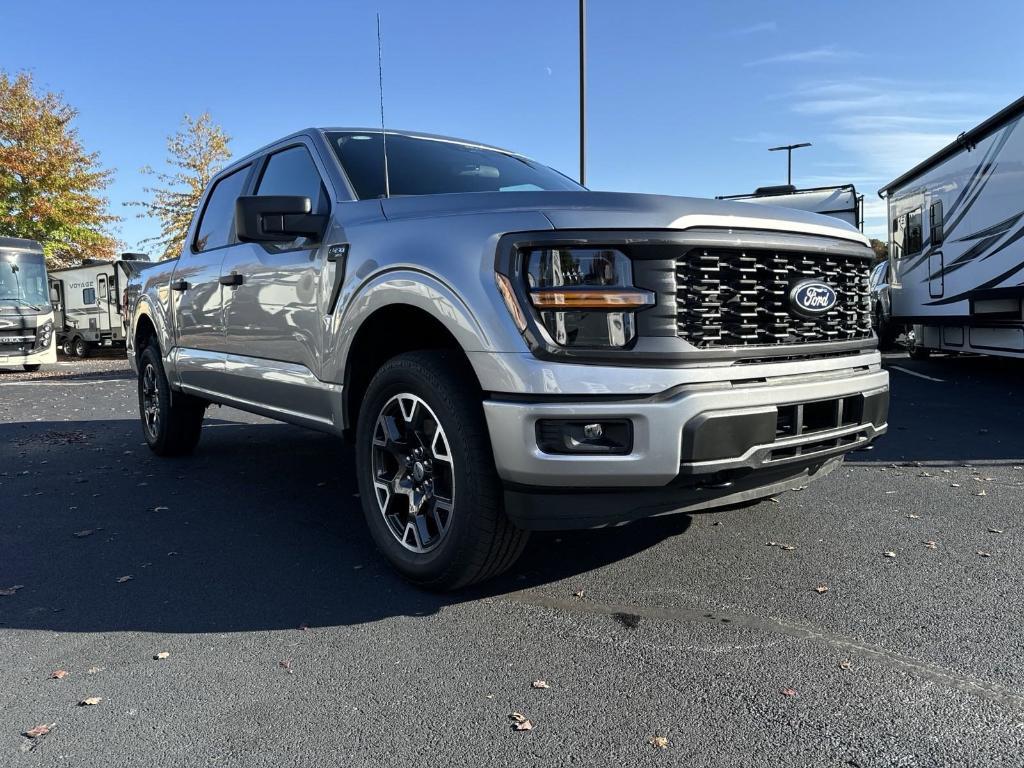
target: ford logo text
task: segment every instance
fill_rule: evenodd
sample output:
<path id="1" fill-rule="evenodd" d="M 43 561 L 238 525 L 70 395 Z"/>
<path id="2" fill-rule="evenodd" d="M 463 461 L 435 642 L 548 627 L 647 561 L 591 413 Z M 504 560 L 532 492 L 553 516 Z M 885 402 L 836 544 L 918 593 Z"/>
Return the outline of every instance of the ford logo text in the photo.
<path id="1" fill-rule="evenodd" d="M 795 284 L 790 291 L 789 296 L 791 308 L 798 314 L 809 317 L 818 316 L 834 308 L 838 301 L 838 297 L 834 289 L 821 281 L 813 280 L 806 280 Z"/>

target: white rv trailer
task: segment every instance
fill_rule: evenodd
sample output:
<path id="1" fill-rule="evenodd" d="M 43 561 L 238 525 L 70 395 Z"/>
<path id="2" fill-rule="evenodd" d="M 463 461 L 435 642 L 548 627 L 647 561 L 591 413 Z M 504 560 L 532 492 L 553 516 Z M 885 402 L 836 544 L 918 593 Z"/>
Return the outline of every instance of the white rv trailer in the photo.
<path id="1" fill-rule="evenodd" d="M 58 346 L 67 354 L 75 354 L 84 358 L 92 348 L 124 346 L 127 323 L 124 313 L 124 288 L 127 284 L 127 277 L 141 266 L 149 263 L 144 254 L 122 254 L 122 258 L 113 261 L 87 260 L 78 266 L 50 272 L 50 295 L 55 314 Z"/>
<path id="2" fill-rule="evenodd" d="M 1024 99 L 1022 97 L 878 191 L 887 202 L 890 239 L 891 322 L 914 327 L 912 354 L 923 356 L 934 350 L 978 353 L 1024 358 L 1024 125 Z"/>
<path id="3" fill-rule="evenodd" d="M 791 185 L 760 187 L 752 194 L 719 196 L 715 199 L 730 200 L 797 209 L 833 216 L 842 220 L 861 230 L 863 229 L 863 196 L 858 194 L 853 184 L 839 186 L 799 189 Z"/>

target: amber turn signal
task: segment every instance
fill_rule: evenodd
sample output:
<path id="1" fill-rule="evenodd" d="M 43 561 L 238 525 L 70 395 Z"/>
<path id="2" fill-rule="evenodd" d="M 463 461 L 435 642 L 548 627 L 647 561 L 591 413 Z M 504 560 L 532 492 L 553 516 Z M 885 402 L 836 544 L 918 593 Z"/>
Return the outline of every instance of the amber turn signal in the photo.
<path id="1" fill-rule="evenodd" d="M 648 291 L 612 289 L 597 290 L 561 289 L 546 289 L 530 292 L 531 300 L 534 306 L 541 310 L 630 310 L 643 308 L 654 304 L 654 295 Z"/>

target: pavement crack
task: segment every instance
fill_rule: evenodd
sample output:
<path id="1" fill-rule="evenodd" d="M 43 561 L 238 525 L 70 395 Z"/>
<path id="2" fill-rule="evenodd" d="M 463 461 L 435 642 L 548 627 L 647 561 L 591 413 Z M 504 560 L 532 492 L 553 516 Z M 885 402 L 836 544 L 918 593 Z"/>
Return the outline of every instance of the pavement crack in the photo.
<path id="1" fill-rule="evenodd" d="M 780 619 L 688 608 L 608 604 L 591 601 L 571 600 L 524 590 L 504 595 L 503 599 L 520 604 L 570 613 L 608 616 L 620 622 L 622 616 L 677 622 L 692 622 L 771 633 L 830 646 L 847 654 L 868 657 L 882 664 L 1015 710 L 1024 709 L 1024 695 L 999 684 L 955 673 L 934 664 L 923 662 L 876 645 L 869 644 L 850 637 Z"/>

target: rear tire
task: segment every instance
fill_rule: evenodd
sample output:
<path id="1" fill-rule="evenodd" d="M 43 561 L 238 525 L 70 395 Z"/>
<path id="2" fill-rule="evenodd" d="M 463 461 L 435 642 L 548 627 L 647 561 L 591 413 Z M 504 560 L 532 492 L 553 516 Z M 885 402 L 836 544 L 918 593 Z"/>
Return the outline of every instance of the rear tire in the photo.
<path id="1" fill-rule="evenodd" d="M 909 350 L 909 357 L 914 360 L 928 360 L 931 354 L 930 349 L 917 346 L 911 346 Z"/>
<path id="2" fill-rule="evenodd" d="M 509 568 L 521 554 L 530 534 L 514 526 L 504 513 L 502 488 L 494 463 L 478 389 L 468 384 L 474 374 L 456 354 L 446 351 L 426 351 L 401 354 L 384 364 L 371 381 L 360 408 L 356 433 L 357 472 L 364 517 L 377 546 L 403 578 L 433 591 L 454 589 L 493 577 Z"/>
<path id="3" fill-rule="evenodd" d="M 80 358 L 85 358 L 89 355 L 90 349 L 88 343 L 82 338 L 76 338 L 72 344 L 72 348 L 75 355 Z"/>
<path id="4" fill-rule="evenodd" d="M 163 368 L 159 350 L 155 343 L 150 343 L 144 350 L 139 361 L 138 391 L 140 414 L 144 436 L 151 450 L 159 456 L 185 455 L 192 452 L 200 440 L 202 423 L 207 403 L 201 399 L 179 392 L 172 393 Z"/>

